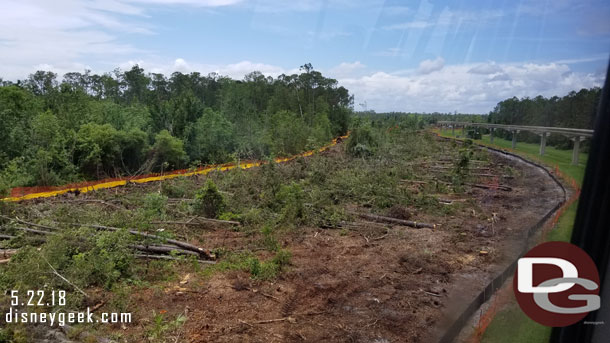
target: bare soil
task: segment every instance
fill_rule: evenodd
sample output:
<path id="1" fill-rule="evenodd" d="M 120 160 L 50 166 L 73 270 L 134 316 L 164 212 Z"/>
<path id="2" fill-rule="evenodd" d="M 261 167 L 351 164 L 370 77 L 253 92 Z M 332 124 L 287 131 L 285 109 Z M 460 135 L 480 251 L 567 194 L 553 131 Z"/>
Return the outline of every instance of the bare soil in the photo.
<path id="1" fill-rule="evenodd" d="M 465 206 L 459 214 L 445 217 L 431 217 L 411 209 L 392 209 L 389 214 L 399 217 L 410 216 L 418 221 L 440 224 L 436 229 L 417 229 L 399 226 L 365 225 L 353 230 L 332 230 L 317 228 L 304 228 L 284 236 L 283 245 L 292 252 L 292 266 L 274 282 L 253 281 L 247 272 L 218 273 L 207 279 L 194 277 L 183 283 L 170 284 L 161 292 L 150 290 L 136 295 L 137 312 L 145 316 L 153 311 L 187 315 L 188 319 L 178 336 L 177 341 L 198 342 L 433 342 L 449 323 L 452 315 L 468 302 L 508 263 L 515 258 L 522 246 L 524 230 L 534 224 L 562 198 L 562 192 L 549 177 L 538 169 L 519 161 L 492 155 L 488 167 L 492 173 L 502 175 L 507 165 L 517 171 L 515 178 L 499 181 L 513 188 L 510 192 L 472 188 L 465 195 L 471 206 Z M 250 238 L 240 233 L 219 228 L 204 235 L 206 246 L 241 247 L 248 245 Z M 479 183 L 490 183 L 484 177 Z"/>

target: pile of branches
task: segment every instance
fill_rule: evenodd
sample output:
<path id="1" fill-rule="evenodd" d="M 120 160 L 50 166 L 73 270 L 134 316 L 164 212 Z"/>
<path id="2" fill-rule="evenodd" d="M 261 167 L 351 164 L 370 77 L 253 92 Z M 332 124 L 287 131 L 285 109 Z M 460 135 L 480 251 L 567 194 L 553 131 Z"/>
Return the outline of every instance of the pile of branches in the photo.
<path id="1" fill-rule="evenodd" d="M 153 244 L 147 243 L 133 244 L 129 245 L 136 258 L 175 260 L 180 260 L 178 256 L 194 258 L 200 262 L 205 263 L 214 263 L 215 257 L 209 250 L 186 242 L 140 231 L 128 229 L 129 233 L 140 238 L 144 238 L 148 240 L 163 243 Z M 14 224 L 10 227 L 4 226 L 0 226 L 0 240 L 5 240 L 14 238 L 16 237 L 5 233 L 11 228 L 22 231 L 29 235 L 38 236 L 44 241 L 47 236 L 57 234 L 61 228 L 29 222 L 18 218 L 13 218 L 0 214 L 0 218 Z M 87 227 L 102 231 L 120 231 L 120 228 L 95 224 L 71 223 L 57 223 L 69 226 L 80 227 Z"/>

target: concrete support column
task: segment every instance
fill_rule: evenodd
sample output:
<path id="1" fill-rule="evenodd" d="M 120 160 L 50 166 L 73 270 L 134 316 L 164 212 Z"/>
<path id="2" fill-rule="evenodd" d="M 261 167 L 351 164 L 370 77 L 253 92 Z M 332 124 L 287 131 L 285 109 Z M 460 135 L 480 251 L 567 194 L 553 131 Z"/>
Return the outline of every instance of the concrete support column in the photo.
<path id="1" fill-rule="evenodd" d="M 455 124 L 453 124 L 451 125 L 452 129 L 452 136 L 455 136 Z"/>
<path id="2" fill-rule="evenodd" d="M 572 159 L 572 165 L 578 165 L 579 161 L 579 152 L 580 142 L 585 138 L 581 136 L 577 136 L 573 138 L 572 138 L 574 145 Z"/>
<path id="3" fill-rule="evenodd" d="M 543 132 L 539 134 L 541 138 L 540 149 L 540 155 L 544 155 L 545 151 L 546 143 L 546 138 L 551 134 L 547 132 Z"/>
<path id="4" fill-rule="evenodd" d="M 521 131 L 519 130 L 513 130 L 512 133 L 512 148 L 514 149 L 516 148 L 517 140 L 517 134 Z"/>
<path id="5" fill-rule="evenodd" d="M 494 140 L 494 128 L 490 128 L 490 140 L 492 144 Z"/>

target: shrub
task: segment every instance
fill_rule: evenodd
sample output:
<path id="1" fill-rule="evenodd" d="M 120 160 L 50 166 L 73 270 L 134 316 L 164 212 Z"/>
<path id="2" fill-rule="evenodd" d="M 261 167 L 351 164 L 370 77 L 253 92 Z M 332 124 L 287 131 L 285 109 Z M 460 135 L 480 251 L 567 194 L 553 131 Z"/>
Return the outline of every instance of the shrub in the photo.
<path id="1" fill-rule="evenodd" d="M 290 264 L 291 257 L 291 253 L 286 250 L 280 249 L 276 254 L 271 260 L 262 262 L 256 257 L 251 257 L 248 262 L 249 267 L 249 271 L 253 279 L 268 280 L 276 278 L 281 271 L 288 265 Z"/>
<path id="2" fill-rule="evenodd" d="M 468 170 L 470 162 L 470 160 L 472 157 L 472 150 L 468 148 L 464 148 L 466 149 L 460 149 L 459 153 L 458 158 L 455 164 L 455 173 L 458 177 L 462 177 L 468 174 Z"/>
<path id="3" fill-rule="evenodd" d="M 203 215 L 209 218 L 217 218 L 224 210 L 226 206 L 225 200 L 221 193 L 219 192 L 215 183 L 210 179 L 208 179 L 205 186 L 199 190 L 195 196 L 194 209 L 196 213 Z"/>
<path id="4" fill-rule="evenodd" d="M 149 218 L 154 217 L 164 217 L 166 213 L 166 208 L 168 197 L 158 193 L 149 193 L 144 198 L 144 203 L 143 207 L 145 216 Z"/>
<path id="5" fill-rule="evenodd" d="M 304 193 L 302 187 L 294 182 L 289 185 L 282 185 L 276 196 L 276 203 L 280 208 L 281 217 L 279 221 L 292 224 L 300 224 L 305 217 L 304 200 Z"/>
<path id="6" fill-rule="evenodd" d="M 262 245 L 268 250 L 273 251 L 279 250 L 280 246 L 276 238 L 275 237 L 274 231 L 271 225 L 264 225 L 261 231 L 263 237 L 262 241 Z"/>
<path id="7" fill-rule="evenodd" d="M 178 178 L 180 179 L 169 180 L 162 182 L 161 186 L 161 190 L 162 194 L 170 198 L 184 198 L 189 196 L 190 190 L 193 185 L 191 180 L 187 178 Z"/>
<path id="8" fill-rule="evenodd" d="M 374 135 L 370 126 L 367 126 L 358 127 L 353 129 L 347 142 L 346 147 L 348 153 L 353 156 L 358 157 L 370 156 L 370 155 L 374 154 L 375 150 L 379 144 L 378 139 Z"/>
<path id="9" fill-rule="evenodd" d="M 157 167 L 161 167 L 165 170 L 178 168 L 183 166 L 187 162 L 188 158 L 184 149 L 184 142 L 178 138 L 174 137 L 166 130 L 161 130 L 155 137 L 155 142 L 153 148 L 153 153 L 156 159 Z"/>

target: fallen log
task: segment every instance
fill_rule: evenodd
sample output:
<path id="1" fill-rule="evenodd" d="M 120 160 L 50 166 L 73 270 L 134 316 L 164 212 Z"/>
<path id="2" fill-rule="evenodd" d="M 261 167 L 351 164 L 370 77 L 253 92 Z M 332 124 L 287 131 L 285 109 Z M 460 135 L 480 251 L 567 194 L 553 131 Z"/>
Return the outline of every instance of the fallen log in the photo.
<path id="1" fill-rule="evenodd" d="M 0 256 L 5 259 L 10 257 L 18 252 L 18 249 L 0 249 Z"/>
<path id="2" fill-rule="evenodd" d="M 205 225 L 202 223 L 187 222 L 181 221 L 154 221 L 150 223 L 152 224 L 159 225 L 183 225 L 198 226 Z"/>
<path id="3" fill-rule="evenodd" d="M 499 176 L 494 174 L 482 173 L 472 173 L 469 175 L 473 176 L 486 177 L 501 177 Z M 511 179 L 515 177 L 508 175 L 501 175 L 502 178 Z"/>
<path id="4" fill-rule="evenodd" d="M 133 255 L 137 258 L 154 259 L 170 260 L 175 261 L 183 261 L 183 259 L 165 255 L 156 255 L 138 254 Z M 200 263 L 209 264 L 216 264 L 216 262 L 215 261 L 201 260 L 196 260 Z"/>
<path id="5" fill-rule="evenodd" d="M 15 238 L 15 236 L 0 234 L 0 240 L 6 240 Z"/>
<path id="6" fill-rule="evenodd" d="M 11 221 L 15 221 L 25 225 L 41 228 L 49 230 L 54 230 L 55 228 L 49 226 L 33 223 L 22 220 L 18 218 L 12 218 L 4 215 L 0 215 L 0 218 L 3 218 Z"/>
<path id="7" fill-rule="evenodd" d="M 402 179 L 402 180 L 399 181 L 401 182 L 405 182 L 419 184 L 425 184 L 429 183 L 426 181 L 412 180 Z"/>
<path id="8" fill-rule="evenodd" d="M 154 221 L 150 223 L 152 224 L 161 225 L 182 225 L 199 226 L 204 224 L 200 222 L 186 221 Z M 206 218 L 200 217 L 196 217 L 192 219 L 199 220 L 205 222 L 217 223 L 221 224 L 240 225 L 241 225 L 241 223 L 237 221 L 222 220 L 216 219 Z"/>
<path id="9" fill-rule="evenodd" d="M 209 218 L 200 217 L 196 217 L 193 219 L 207 222 L 217 223 L 226 224 L 237 225 L 241 225 L 241 223 L 237 221 L 222 220 Z"/>
<path id="10" fill-rule="evenodd" d="M 54 232 L 51 232 L 39 230 L 26 228 L 20 227 L 15 227 L 15 229 L 20 230 L 26 232 L 37 234 L 46 235 L 54 234 Z M 5 227 L 1 227 L 2 229 L 6 229 Z"/>
<path id="11" fill-rule="evenodd" d="M 442 203 L 450 204 L 454 202 L 466 202 L 470 199 L 455 199 L 441 198 L 437 198 L 438 201 Z"/>
<path id="12" fill-rule="evenodd" d="M 477 188 L 488 189 L 496 189 L 506 191 L 512 191 L 512 188 L 508 186 L 502 185 L 491 185 L 479 184 L 467 183 L 463 183 L 463 185 Z M 439 183 L 445 184 L 448 185 L 452 185 L 452 183 L 436 179 L 432 179 Z"/>
<path id="13" fill-rule="evenodd" d="M 199 254 L 195 252 L 187 250 L 180 249 L 176 247 L 165 246 L 149 245 L 130 245 L 129 247 L 137 250 L 152 253 L 156 253 L 167 254 L 172 252 L 180 254 L 196 256 L 199 256 Z"/>
<path id="14" fill-rule="evenodd" d="M 508 186 L 500 185 L 490 185 L 480 184 L 464 183 L 464 185 L 477 188 L 486 189 L 496 189 L 504 191 L 512 191 L 512 188 Z"/>
<path id="15" fill-rule="evenodd" d="M 435 166 L 430 166 L 430 168 L 439 169 L 454 169 L 456 168 L 451 166 L 447 166 L 433 165 Z M 484 170 L 488 171 L 492 168 L 480 167 L 475 167 L 473 168 L 465 168 L 468 170 L 472 171 L 476 170 L 480 171 L 484 171 Z"/>
<path id="16" fill-rule="evenodd" d="M 436 224 L 423 223 L 414 221 L 398 219 L 394 218 L 365 213 L 354 213 L 361 217 L 367 219 L 378 222 L 383 222 L 412 227 L 415 228 L 432 228 L 432 229 L 436 228 Z"/>
<path id="17" fill-rule="evenodd" d="M 210 252 L 205 249 L 196 246 L 189 243 L 184 242 L 147 233 L 133 230 L 128 230 L 129 233 L 135 235 L 148 238 L 164 241 L 167 243 L 180 247 L 186 250 L 193 251 L 197 253 L 201 256 L 211 260 L 215 258 Z M 65 224 L 78 226 L 94 228 L 96 229 L 110 231 L 117 231 L 121 230 L 120 228 L 105 226 L 94 224 L 68 223 Z"/>

